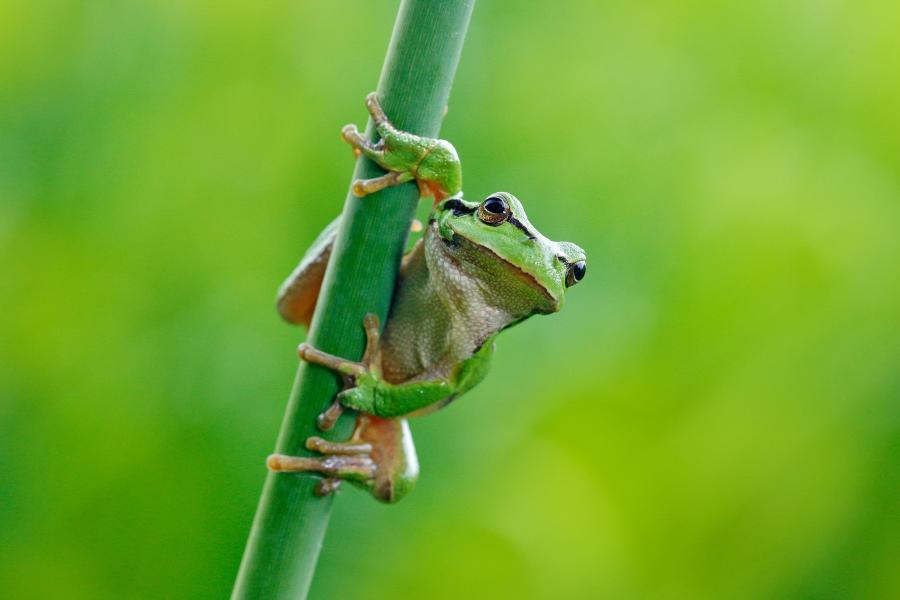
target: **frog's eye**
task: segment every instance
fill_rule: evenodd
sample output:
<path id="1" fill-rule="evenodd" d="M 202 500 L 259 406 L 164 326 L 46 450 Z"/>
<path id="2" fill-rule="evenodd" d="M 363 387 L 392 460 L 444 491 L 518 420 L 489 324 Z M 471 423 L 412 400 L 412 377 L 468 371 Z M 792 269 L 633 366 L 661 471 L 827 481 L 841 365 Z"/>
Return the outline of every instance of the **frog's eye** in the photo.
<path id="1" fill-rule="evenodd" d="M 566 276 L 566 286 L 569 287 L 577 283 L 583 278 L 586 273 L 586 265 L 585 261 L 579 261 L 569 265 Z"/>
<path id="2" fill-rule="evenodd" d="M 503 198 L 496 196 L 491 196 L 484 201 L 479 207 L 478 214 L 480 220 L 487 224 L 496 226 L 507 220 L 511 213 L 509 206 Z"/>

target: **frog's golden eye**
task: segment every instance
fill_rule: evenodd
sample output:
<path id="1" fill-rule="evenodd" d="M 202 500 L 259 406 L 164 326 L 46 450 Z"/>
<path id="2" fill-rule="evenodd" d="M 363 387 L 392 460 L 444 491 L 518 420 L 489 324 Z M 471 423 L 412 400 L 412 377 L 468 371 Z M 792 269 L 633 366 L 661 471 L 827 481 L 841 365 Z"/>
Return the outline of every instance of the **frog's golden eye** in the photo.
<path id="1" fill-rule="evenodd" d="M 579 261 L 569 265 L 566 276 L 566 286 L 569 287 L 577 283 L 583 278 L 586 273 L 586 265 L 585 261 Z"/>
<path id="2" fill-rule="evenodd" d="M 508 203 L 503 198 L 496 196 L 491 196 L 484 201 L 479 207 L 478 214 L 480 220 L 487 224 L 496 226 L 502 223 L 508 219 L 511 213 Z"/>

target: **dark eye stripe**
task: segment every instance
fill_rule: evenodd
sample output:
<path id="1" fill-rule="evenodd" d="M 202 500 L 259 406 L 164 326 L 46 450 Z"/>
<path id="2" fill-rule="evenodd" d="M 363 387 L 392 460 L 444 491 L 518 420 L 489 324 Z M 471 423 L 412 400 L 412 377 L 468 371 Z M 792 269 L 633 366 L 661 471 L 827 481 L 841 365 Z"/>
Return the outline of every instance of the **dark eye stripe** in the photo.
<path id="1" fill-rule="evenodd" d="M 507 220 L 510 223 L 522 231 L 527 235 L 530 240 L 537 240 L 536 236 L 522 223 L 518 219 L 511 215 Z"/>
<path id="2" fill-rule="evenodd" d="M 465 205 L 461 200 L 454 198 L 447 200 L 444 204 L 444 210 L 453 210 L 455 216 L 459 216 L 463 214 L 472 214 L 476 209 Z"/>

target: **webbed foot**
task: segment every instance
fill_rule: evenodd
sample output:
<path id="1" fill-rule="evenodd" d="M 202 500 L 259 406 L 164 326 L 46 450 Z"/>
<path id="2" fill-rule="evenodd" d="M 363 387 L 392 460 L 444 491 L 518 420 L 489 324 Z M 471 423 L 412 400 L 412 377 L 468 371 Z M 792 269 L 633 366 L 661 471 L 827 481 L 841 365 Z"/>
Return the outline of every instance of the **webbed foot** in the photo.
<path id="1" fill-rule="evenodd" d="M 371 143 L 362 136 L 355 125 L 347 125 L 341 131 L 342 138 L 353 147 L 356 156 L 364 155 L 389 172 L 377 178 L 354 181 L 352 189 L 355 196 L 361 197 L 388 187 L 415 180 L 422 196 L 433 196 L 435 204 L 448 197 L 458 194 L 461 190 L 461 166 L 455 148 L 445 140 L 423 137 L 396 129 L 389 120 L 380 104 L 377 93 L 373 92 L 366 97 L 366 104 L 381 139 L 376 143 Z"/>
<path id="2" fill-rule="evenodd" d="M 351 441 L 343 443 L 330 442 L 318 437 L 314 436 L 307 439 L 306 444 L 307 449 L 321 453 L 324 457 L 301 457 L 273 454 L 268 457 L 266 463 L 270 471 L 277 472 L 315 472 L 326 476 L 315 487 L 316 495 L 325 496 L 337 490 L 343 480 L 349 480 L 369 488 L 376 472 L 376 466 L 371 456 L 372 448 L 371 444 Z"/>
<path id="3" fill-rule="evenodd" d="M 397 501 L 412 489 L 418 476 L 418 466 L 408 427 L 405 420 L 385 419 L 362 414 L 357 417 L 357 424 L 351 439 L 346 442 L 331 442 L 315 436 L 308 438 L 305 445 L 307 449 L 320 453 L 322 457 L 299 457 L 276 454 L 268 456 L 267 465 L 270 471 L 295 473 L 310 472 L 325 476 L 316 484 L 315 493 L 321 496 L 333 493 L 345 480 L 368 490 L 378 499 L 387 502 Z"/>

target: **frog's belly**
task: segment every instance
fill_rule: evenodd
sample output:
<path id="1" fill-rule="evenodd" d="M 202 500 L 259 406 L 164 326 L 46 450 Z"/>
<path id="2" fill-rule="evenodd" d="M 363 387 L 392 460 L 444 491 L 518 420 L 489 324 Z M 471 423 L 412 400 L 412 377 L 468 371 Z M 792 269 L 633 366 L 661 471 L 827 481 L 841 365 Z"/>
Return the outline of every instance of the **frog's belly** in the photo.
<path id="1" fill-rule="evenodd" d="M 423 357 L 417 356 L 415 352 L 410 352 L 411 349 L 406 349 L 398 354 L 388 352 L 382 353 L 382 375 L 387 382 L 395 384 L 411 383 L 421 381 L 430 381 L 448 379 L 452 372 L 453 359 L 445 359 L 433 362 L 426 362 Z"/>
<path id="2" fill-rule="evenodd" d="M 417 322 L 407 319 L 400 318 L 389 320 L 384 332 L 380 348 L 382 372 L 384 379 L 395 384 L 426 380 L 446 379 L 452 371 L 453 359 L 451 351 L 451 339 L 447 330 L 428 318 Z"/>

